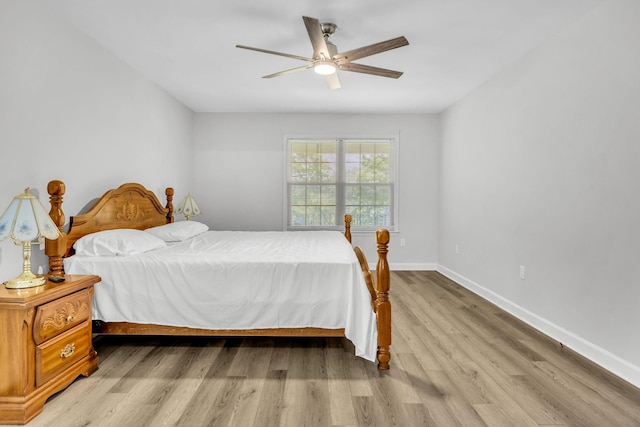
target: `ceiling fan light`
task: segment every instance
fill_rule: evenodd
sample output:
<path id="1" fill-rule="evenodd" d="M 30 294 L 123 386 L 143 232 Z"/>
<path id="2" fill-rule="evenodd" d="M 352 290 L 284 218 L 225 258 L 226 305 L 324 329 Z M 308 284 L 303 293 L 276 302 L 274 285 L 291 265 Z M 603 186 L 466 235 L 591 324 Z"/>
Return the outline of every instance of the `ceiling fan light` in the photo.
<path id="1" fill-rule="evenodd" d="M 319 74 L 323 75 L 327 75 L 332 74 L 336 72 L 336 68 L 335 64 L 331 61 L 327 61 L 325 60 L 323 61 L 317 61 L 314 66 L 314 71 Z"/>

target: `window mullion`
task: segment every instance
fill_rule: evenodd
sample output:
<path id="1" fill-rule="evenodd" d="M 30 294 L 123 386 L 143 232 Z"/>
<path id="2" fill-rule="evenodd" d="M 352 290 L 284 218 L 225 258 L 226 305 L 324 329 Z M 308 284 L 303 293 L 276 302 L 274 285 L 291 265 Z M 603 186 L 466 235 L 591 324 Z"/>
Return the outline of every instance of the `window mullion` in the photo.
<path id="1" fill-rule="evenodd" d="M 337 140 L 337 158 L 336 197 L 336 226 L 340 226 L 346 212 L 345 196 L 346 188 L 346 164 L 346 143 L 342 140 Z"/>

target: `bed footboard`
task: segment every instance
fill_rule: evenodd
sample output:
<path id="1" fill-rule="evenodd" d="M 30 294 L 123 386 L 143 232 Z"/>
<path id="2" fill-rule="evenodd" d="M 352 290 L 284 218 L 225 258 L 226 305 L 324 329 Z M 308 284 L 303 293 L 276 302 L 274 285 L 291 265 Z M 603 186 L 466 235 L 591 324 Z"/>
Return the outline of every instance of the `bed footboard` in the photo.
<path id="1" fill-rule="evenodd" d="M 376 268 L 376 280 L 374 281 L 367 262 L 364 252 L 358 247 L 353 247 L 359 261 L 364 278 L 372 300 L 372 305 L 377 317 L 378 341 L 377 357 L 379 370 L 385 370 L 389 369 L 389 363 L 391 358 L 390 351 L 392 328 L 391 327 L 391 304 L 389 299 L 390 281 L 390 271 L 387 259 L 388 247 L 390 239 L 389 231 L 385 229 L 380 229 L 376 231 L 376 238 L 378 257 Z M 348 214 L 345 217 L 345 236 L 351 244 L 351 224 L 352 216 Z"/>

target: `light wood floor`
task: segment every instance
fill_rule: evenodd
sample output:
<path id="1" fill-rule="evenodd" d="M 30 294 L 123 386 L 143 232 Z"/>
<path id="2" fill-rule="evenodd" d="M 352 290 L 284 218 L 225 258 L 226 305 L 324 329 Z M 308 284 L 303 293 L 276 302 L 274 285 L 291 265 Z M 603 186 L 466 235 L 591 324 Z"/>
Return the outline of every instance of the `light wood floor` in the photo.
<path id="1" fill-rule="evenodd" d="M 351 344 L 342 339 L 250 339 L 99 337 L 94 343 L 100 357 L 100 369 L 90 377 L 77 379 L 69 388 L 50 399 L 30 426 L 202 426 L 206 425 L 263 426 L 504 426 L 640 426 L 640 390 L 601 369 L 437 273 L 433 272 L 392 272 L 393 334 L 391 370 L 380 373 L 373 364 L 353 356 Z"/>

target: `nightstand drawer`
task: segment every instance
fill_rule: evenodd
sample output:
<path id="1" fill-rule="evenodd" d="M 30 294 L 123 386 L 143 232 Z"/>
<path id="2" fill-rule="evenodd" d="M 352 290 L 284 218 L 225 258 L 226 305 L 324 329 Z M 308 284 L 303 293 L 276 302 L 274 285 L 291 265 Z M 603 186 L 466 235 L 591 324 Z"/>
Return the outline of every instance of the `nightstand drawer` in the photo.
<path id="1" fill-rule="evenodd" d="M 47 340 L 75 327 L 89 318 L 91 311 L 91 296 L 90 289 L 85 289 L 80 291 L 38 307 L 35 319 L 34 330 L 34 340 L 36 344 L 40 344 Z"/>
<path id="2" fill-rule="evenodd" d="M 36 386 L 40 386 L 48 381 L 84 357 L 90 354 L 92 347 L 91 321 L 86 321 L 85 323 L 70 330 L 36 347 Z"/>

